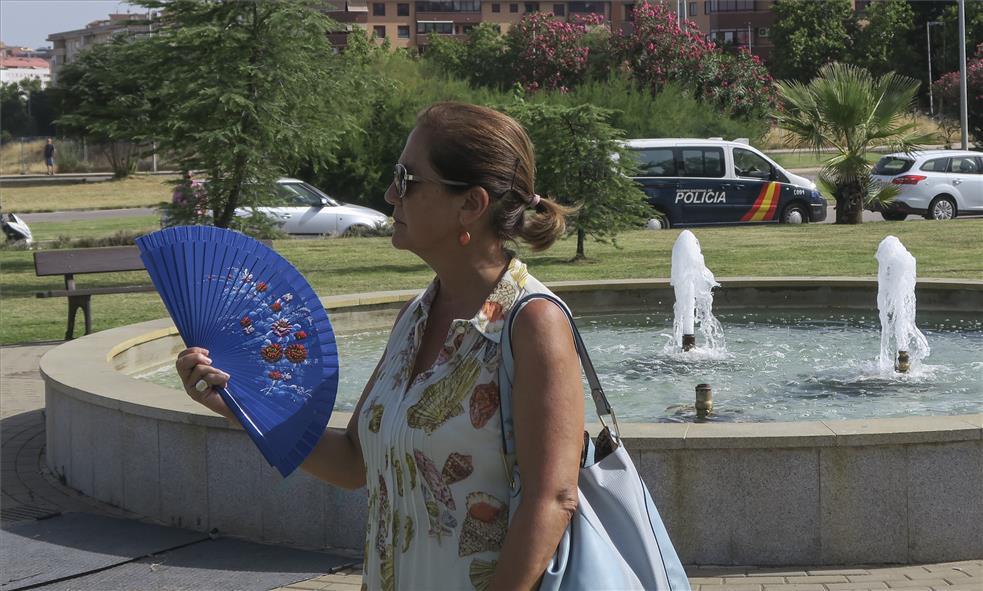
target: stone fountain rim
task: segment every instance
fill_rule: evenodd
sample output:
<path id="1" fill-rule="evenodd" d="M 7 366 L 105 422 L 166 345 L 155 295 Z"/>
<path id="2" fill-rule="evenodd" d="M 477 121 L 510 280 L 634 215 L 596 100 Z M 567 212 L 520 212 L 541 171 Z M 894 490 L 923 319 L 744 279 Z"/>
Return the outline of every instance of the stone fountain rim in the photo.
<path id="1" fill-rule="evenodd" d="M 983 439 L 983 418 L 982 414 L 825 421 L 699 424 L 657 423 L 626 423 L 621 426 L 622 434 L 633 450 L 823 447 L 953 442 Z M 92 404 L 147 418 L 221 429 L 232 429 L 224 420 L 171 389 L 135 379 L 118 371 L 112 365 L 113 358 L 131 347 L 177 333 L 168 317 L 103 331 L 58 345 L 41 358 L 40 369 L 45 381 L 57 383 L 59 391 L 83 403 Z M 877 279 L 854 277 L 734 277 L 717 279 L 723 287 L 876 287 Z M 417 294 L 419 290 L 399 290 L 323 297 L 321 302 L 330 310 L 397 304 Z M 548 285 L 560 294 L 597 289 L 640 289 L 669 287 L 669 279 L 634 279 L 552 282 Z M 918 286 L 939 290 L 960 290 L 983 291 L 983 280 L 918 279 Z M 334 412 L 328 427 L 344 428 L 351 417 L 350 413 Z M 124 395 L 136 387 L 141 389 L 141 404 L 128 400 Z"/>

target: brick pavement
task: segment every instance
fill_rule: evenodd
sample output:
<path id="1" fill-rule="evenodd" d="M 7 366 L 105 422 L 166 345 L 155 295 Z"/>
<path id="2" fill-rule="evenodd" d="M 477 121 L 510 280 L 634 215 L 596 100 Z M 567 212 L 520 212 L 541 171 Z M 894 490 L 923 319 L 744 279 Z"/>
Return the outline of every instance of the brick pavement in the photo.
<path id="1" fill-rule="evenodd" d="M 43 384 L 37 368 L 40 357 L 52 345 L 0 348 L 0 454 L 2 461 L 0 484 L 2 499 L 0 506 L 4 521 L 20 521 L 58 512 L 79 511 L 134 518 L 138 516 L 86 497 L 54 480 L 44 469 L 44 449 Z M 893 589 L 908 591 L 983 591 L 983 556 L 980 560 L 920 565 L 764 568 L 748 567 L 689 567 L 687 571 L 694 591 L 859 591 Z M 361 570 L 349 569 L 281 587 L 274 591 L 355 591 L 361 588 Z M 207 589 L 207 582 L 202 581 L 201 589 Z"/>

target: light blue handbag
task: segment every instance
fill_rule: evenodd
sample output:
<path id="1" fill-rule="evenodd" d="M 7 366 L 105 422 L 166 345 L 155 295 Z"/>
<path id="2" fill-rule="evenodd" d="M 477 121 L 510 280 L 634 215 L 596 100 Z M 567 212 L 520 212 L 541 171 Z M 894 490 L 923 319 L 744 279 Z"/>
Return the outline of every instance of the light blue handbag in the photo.
<path id="1" fill-rule="evenodd" d="M 503 330 L 501 342 L 500 395 L 504 454 L 511 484 L 510 521 L 522 496 L 519 468 L 516 462 L 511 396 L 514 362 L 511 346 L 512 327 L 515 315 L 526 303 L 537 298 L 547 299 L 558 305 L 568 316 L 580 358 L 603 429 L 594 442 L 585 432 L 585 448 L 578 481 L 579 497 L 578 506 L 543 576 L 539 589 L 543 591 L 612 590 L 689 591 L 691 587 L 659 514 L 649 493 L 621 441 L 616 418 L 606 398 L 571 314 L 561 300 L 549 293 L 533 293 L 522 298 L 515 304 Z M 611 417 L 614 434 L 605 422 L 605 416 Z"/>

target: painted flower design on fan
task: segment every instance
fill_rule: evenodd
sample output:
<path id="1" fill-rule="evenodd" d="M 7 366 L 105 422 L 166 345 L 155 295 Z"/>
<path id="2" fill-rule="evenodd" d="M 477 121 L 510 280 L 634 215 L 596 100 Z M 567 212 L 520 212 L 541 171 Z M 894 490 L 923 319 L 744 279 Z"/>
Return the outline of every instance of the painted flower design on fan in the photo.
<path id="1" fill-rule="evenodd" d="M 283 348 L 278 344 L 272 343 L 263 347 L 260 352 L 264 360 L 271 363 L 275 363 L 281 359 L 283 354 Z"/>
<path id="2" fill-rule="evenodd" d="M 302 344 L 291 344 L 286 347 L 285 354 L 288 360 L 295 364 L 300 363 L 306 360 L 308 355 L 306 347 Z"/>
<path id="3" fill-rule="evenodd" d="M 282 338 L 288 336 L 291 332 L 293 327 L 288 320 L 280 318 L 274 321 L 271 327 L 272 332 L 277 336 Z"/>

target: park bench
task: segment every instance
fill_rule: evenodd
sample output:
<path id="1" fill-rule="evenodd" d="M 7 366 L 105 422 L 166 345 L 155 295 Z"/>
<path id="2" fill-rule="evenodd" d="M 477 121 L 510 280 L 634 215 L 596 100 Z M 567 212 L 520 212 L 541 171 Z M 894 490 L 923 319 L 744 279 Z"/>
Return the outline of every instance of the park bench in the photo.
<path id="1" fill-rule="evenodd" d="M 76 314 L 80 308 L 84 314 L 85 334 L 91 333 L 91 312 L 90 301 L 92 295 L 150 292 L 156 291 L 151 283 L 136 285 L 87 288 L 77 288 L 75 280 L 75 274 L 106 273 L 145 270 L 145 266 L 139 255 L 139 249 L 135 246 L 110 247 L 39 251 L 34 253 L 35 272 L 37 276 L 64 275 L 65 289 L 41 291 L 36 293 L 37 298 L 68 297 L 68 316 L 66 340 L 72 340 Z"/>

